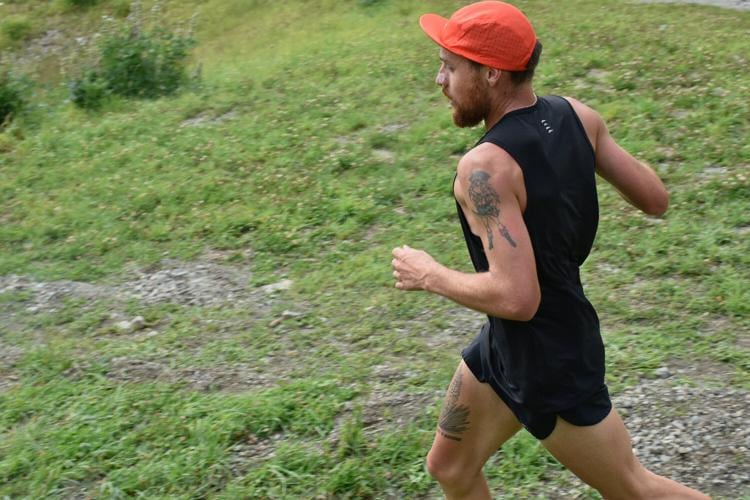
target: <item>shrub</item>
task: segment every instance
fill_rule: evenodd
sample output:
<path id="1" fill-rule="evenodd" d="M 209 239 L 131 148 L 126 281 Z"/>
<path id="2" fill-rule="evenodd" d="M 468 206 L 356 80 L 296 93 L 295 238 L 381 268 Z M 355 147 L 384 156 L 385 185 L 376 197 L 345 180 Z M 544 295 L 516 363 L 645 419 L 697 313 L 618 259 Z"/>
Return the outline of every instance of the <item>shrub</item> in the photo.
<path id="1" fill-rule="evenodd" d="M 103 78 L 107 83 L 108 88 L 112 93 L 128 97 L 140 97 L 149 98 L 172 94 L 186 80 L 186 61 L 189 49 L 192 45 L 191 39 L 160 29 L 149 32 L 142 32 L 134 28 L 130 28 L 125 32 L 110 36 L 104 39 L 101 45 L 100 71 Z"/>
<path id="2" fill-rule="evenodd" d="M 117 0 L 112 4 L 112 9 L 115 17 L 122 18 L 126 18 L 131 12 L 131 5 L 129 0 Z"/>
<path id="3" fill-rule="evenodd" d="M 90 109 L 96 109 L 100 107 L 109 93 L 106 83 L 100 75 L 94 71 L 88 71 L 85 74 L 69 83 L 70 98 L 73 103 L 81 108 Z"/>
<path id="4" fill-rule="evenodd" d="M 0 25 L 0 29 L 5 37 L 9 40 L 15 42 L 22 41 L 30 37 L 32 29 L 32 24 L 25 16 L 10 16 L 4 19 Z"/>
<path id="5" fill-rule="evenodd" d="M 78 106 L 90 109 L 98 108 L 108 95 L 117 95 L 125 97 L 152 98 L 173 94 L 187 79 L 187 59 L 194 42 L 191 36 L 160 27 L 149 29 L 144 27 L 145 23 L 140 18 L 140 9 L 135 9 L 133 19 L 126 22 L 124 26 L 117 27 L 113 24 L 102 34 L 91 40 L 99 40 L 91 45 L 93 51 L 88 58 L 78 58 L 90 62 L 75 71 L 79 75 L 69 80 L 70 100 Z M 109 22 L 115 23 L 114 19 L 109 18 Z"/>
<path id="6" fill-rule="evenodd" d="M 10 121 L 26 104 L 23 81 L 15 77 L 8 71 L 4 68 L 0 66 L 0 130 L 2 130 Z"/>

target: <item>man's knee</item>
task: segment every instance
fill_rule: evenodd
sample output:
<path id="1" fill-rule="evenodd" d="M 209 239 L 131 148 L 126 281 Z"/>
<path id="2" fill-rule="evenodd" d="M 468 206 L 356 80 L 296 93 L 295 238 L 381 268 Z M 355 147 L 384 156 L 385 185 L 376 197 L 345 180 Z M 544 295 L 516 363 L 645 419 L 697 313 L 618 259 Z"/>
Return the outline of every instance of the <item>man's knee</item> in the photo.
<path id="1" fill-rule="evenodd" d="M 452 491 L 461 491 L 472 487 L 474 479 L 479 471 L 460 459 L 447 453 L 441 453 L 432 448 L 426 458 L 426 467 L 430 475 L 444 487 Z"/>

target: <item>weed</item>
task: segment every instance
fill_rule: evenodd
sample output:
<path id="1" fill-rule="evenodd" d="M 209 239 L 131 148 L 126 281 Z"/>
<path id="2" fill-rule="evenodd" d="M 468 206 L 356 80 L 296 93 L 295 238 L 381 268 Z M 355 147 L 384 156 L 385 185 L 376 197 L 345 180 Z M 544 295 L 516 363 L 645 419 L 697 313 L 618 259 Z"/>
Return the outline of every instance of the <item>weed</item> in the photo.
<path id="1" fill-rule="evenodd" d="M 32 32 L 32 24 L 30 20 L 24 16 L 14 15 L 16 16 L 9 16 L 0 22 L 0 33 L 12 42 L 19 43 L 29 38 Z"/>
<path id="2" fill-rule="evenodd" d="M 0 131 L 8 125 L 15 115 L 19 113 L 27 104 L 28 81 L 15 76 L 6 68 L 0 65 Z"/>

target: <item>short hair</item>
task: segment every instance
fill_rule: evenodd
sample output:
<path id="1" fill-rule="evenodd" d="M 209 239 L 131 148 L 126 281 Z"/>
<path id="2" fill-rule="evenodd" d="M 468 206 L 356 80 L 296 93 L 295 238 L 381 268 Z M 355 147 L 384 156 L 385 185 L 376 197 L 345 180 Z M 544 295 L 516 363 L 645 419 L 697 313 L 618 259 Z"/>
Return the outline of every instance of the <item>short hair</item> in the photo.
<path id="1" fill-rule="evenodd" d="M 532 80 L 537 66 L 539 62 L 543 47 L 541 42 L 537 40 L 536 44 L 531 54 L 525 70 L 519 71 L 507 71 L 510 75 L 511 81 L 514 85 L 519 85 L 525 82 Z M 468 60 L 476 71 L 483 66 L 482 64 L 471 60 Z"/>

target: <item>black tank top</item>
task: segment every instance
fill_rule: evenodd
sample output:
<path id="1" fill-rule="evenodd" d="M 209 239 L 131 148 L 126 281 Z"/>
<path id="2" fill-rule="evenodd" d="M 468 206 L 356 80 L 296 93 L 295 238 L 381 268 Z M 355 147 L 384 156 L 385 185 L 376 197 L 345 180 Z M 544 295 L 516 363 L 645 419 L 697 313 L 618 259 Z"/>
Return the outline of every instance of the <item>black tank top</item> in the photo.
<path id="1" fill-rule="evenodd" d="M 490 316 L 490 343 L 481 350 L 485 365 L 491 367 L 491 376 L 516 401 L 539 411 L 559 411 L 576 405 L 604 387 L 604 350 L 596 312 L 585 296 L 580 279 L 579 267 L 588 256 L 594 240 L 598 223 L 598 204 L 596 188 L 594 152 L 581 122 L 568 101 L 558 96 L 539 97 L 535 105 L 508 113 L 484 135 L 476 145 L 490 141 L 510 154 L 523 171 L 527 200 L 523 218 L 533 246 L 541 292 L 541 303 L 535 316 L 528 322 L 511 321 Z M 472 233 L 461 207 L 457 204 L 460 221 L 474 267 L 480 273 L 489 268 L 480 237 Z"/>

